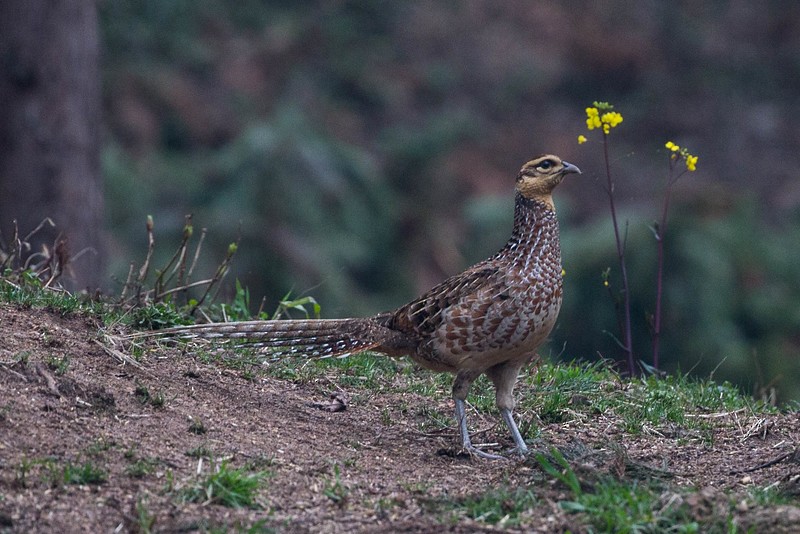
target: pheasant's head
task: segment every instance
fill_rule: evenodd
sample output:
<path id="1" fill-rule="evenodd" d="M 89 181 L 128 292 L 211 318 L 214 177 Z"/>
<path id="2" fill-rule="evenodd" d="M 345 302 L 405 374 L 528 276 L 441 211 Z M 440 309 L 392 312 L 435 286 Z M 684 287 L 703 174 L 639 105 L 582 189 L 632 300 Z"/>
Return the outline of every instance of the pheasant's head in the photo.
<path id="1" fill-rule="evenodd" d="M 518 175 L 516 183 L 516 189 L 523 197 L 542 202 L 553 210 L 552 191 L 561 181 L 566 174 L 573 173 L 582 173 L 578 167 L 567 162 L 554 155 L 542 155 L 524 164 Z"/>

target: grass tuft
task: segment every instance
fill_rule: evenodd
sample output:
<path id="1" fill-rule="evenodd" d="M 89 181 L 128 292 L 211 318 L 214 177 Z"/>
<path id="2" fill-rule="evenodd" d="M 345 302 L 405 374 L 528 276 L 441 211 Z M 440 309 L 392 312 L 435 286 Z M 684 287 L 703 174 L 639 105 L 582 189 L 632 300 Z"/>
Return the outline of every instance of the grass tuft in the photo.
<path id="1" fill-rule="evenodd" d="M 198 435 L 206 434 L 207 430 L 202 420 L 197 418 L 193 418 L 190 423 L 188 430 L 189 432 Z"/>
<path id="2" fill-rule="evenodd" d="M 339 506 L 345 506 L 349 492 L 349 488 L 342 482 L 341 477 L 340 468 L 338 464 L 332 466 L 332 478 L 328 479 L 325 484 L 323 490 L 323 494 L 331 500 L 335 504 Z"/>
<path id="3" fill-rule="evenodd" d="M 147 501 L 141 498 L 136 500 L 135 511 L 134 524 L 140 534 L 150 534 L 153 530 L 156 518 L 155 515 L 150 512 L 147 506 Z"/>
<path id="4" fill-rule="evenodd" d="M 234 508 L 256 507 L 256 498 L 258 490 L 263 487 L 264 480 L 269 474 L 265 471 L 248 472 L 245 468 L 232 469 L 227 461 L 223 461 L 215 469 L 196 484 L 186 489 L 183 494 L 184 499 L 189 502 L 211 503 Z"/>
<path id="5" fill-rule="evenodd" d="M 165 394 L 161 391 L 156 392 L 155 394 L 151 394 L 149 388 L 138 382 L 134 391 L 134 396 L 136 397 L 140 404 L 145 405 L 149 404 L 155 408 L 163 408 L 167 402 Z"/>
<path id="6" fill-rule="evenodd" d="M 194 458 L 209 458 L 209 459 L 213 457 L 213 450 L 206 444 L 202 444 L 186 451 L 185 454 L 186 456 Z"/>
<path id="7" fill-rule="evenodd" d="M 68 356 L 64 356 L 60 357 L 52 355 L 45 360 L 49 368 L 53 370 L 57 376 L 62 376 L 66 373 L 69 368 L 70 361 Z"/>
<path id="8" fill-rule="evenodd" d="M 103 468 L 96 466 L 90 462 L 86 462 L 81 465 L 76 465 L 71 462 L 67 462 L 61 470 L 54 469 L 52 473 L 53 477 L 52 479 L 53 483 L 61 483 L 71 485 L 80 485 L 101 484 L 107 481 L 108 477 L 107 473 Z"/>
<path id="9" fill-rule="evenodd" d="M 452 510 L 459 516 L 465 516 L 474 520 L 490 524 L 495 524 L 502 527 L 519 525 L 525 513 L 530 511 L 538 502 L 535 492 L 528 488 L 516 488 L 512 489 L 504 488 L 493 488 L 486 492 L 470 496 L 453 504 Z"/>
<path id="10" fill-rule="evenodd" d="M 137 458 L 125 468 L 125 474 L 132 478 L 140 479 L 153 473 L 158 464 L 158 460 L 151 458 Z"/>

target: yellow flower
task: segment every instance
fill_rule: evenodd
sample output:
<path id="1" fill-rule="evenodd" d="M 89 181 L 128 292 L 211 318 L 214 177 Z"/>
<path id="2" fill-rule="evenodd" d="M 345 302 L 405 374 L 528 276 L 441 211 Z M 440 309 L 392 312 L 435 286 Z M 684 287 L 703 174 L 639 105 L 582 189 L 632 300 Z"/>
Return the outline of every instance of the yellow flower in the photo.
<path id="1" fill-rule="evenodd" d="M 601 115 L 598 106 L 602 104 L 602 110 L 609 110 L 614 107 L 606 103 L 595 103 L 595 107 L 589 107 L 585 110 L 587 115 L 586 122 L 588 130 L 593 130 L 601 127 L 605 135 L 609 134 L 611 128 L 613 128 L 623 121 L 623 117 L 620 113 L 612 111 L 606 111 Z"/>
<path id="2" fill-rule="evenodd" d="M 611 129 L 615 127 L 623 121 L 623 117 L 620 113 L 613 111 L 613 106 L 606 102 L 594 102 L 592 107 L 585 108 L 586 114 L 586 124 L 588 130 L 602 129 L 604 134 L 608 135 Z M 580 145 L 587 140 L 584 136 L 579 136 L 578 141 Z"/>
<path id="3" fill-rule="evenodd" d="M 586 118 L 587 129 L 590 130 L 601 127 L 601 121 L 597 107 L 590 107 L 586 108 L 587 120 Z"/>
<path id="4" fill-rule="evenodd" d="M 616 127 L 620 123 L 624 120 L 621 114 L 617 112 L 607 112 L 602 115 L 601 120 L 604 124 L 608 124 L 610 128 Z"/>
<path id="5" fill-rule="evenodd" d="M 604 280 L 603 283 L 604 287 L 608 287 L 609 285 L 609 284 L 608 280 Z"/>
<path id="6" fill-rule="evenodd" d="M 683 148 L 671 141 L 665 142 L 665 147 L 672 152 L 670 155 L 670 160 L 676 161 L 682 159 L 684 160 L 687 170 L 691 172 L 695 171 L 698 159 L 698 156 L 691 155 L 686 148 Z"/>

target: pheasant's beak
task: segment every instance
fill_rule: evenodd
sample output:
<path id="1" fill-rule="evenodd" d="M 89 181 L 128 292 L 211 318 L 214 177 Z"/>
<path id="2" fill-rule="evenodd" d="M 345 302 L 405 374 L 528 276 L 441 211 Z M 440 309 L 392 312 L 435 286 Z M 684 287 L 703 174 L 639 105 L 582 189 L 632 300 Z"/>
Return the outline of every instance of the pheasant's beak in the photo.
<path id="1" fill-rule="evenodd" d="M 578 174 L 582 174 L 580 169 L 575 165 L 569 163 L 565 161 L 562 161 L 563 167 L 564 165 L 563 174 L 575 173 Z"/>

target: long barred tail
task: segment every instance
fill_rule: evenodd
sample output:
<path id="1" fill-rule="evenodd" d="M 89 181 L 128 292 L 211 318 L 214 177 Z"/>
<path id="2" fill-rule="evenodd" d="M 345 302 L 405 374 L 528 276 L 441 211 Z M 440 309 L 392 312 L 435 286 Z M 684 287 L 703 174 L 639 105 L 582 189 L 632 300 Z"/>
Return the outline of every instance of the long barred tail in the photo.
<path id="1" fill-rule="evenodd" d="M 390 332 L 370 318 L 352 318 L 348 319 L 251 321 L 223 323 L 211 323 L 171 328 L 147 333 L 154 336 L 187 339 L 202 339 L 234 343 L 267 348 L 271 354 L 276 356 L 291 355 L 302 355 L 321 358 L 341 356 L 365 351 L 380 346 Z"/>

